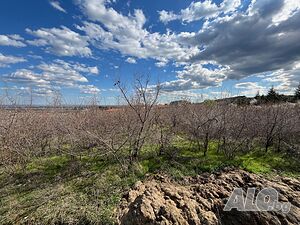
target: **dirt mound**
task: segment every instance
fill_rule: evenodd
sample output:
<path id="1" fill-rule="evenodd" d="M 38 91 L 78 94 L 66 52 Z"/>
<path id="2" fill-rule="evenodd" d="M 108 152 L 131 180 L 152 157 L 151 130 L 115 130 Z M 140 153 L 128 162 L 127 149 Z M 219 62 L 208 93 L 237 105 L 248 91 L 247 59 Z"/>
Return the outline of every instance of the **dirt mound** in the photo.
<path id="1" fill-rule="evenodd" d="M 172 181 L 166 177 L 162 176 L 157 176 L 144 182 L 138 182 L 133 189 L 124 196 L 119 209 L 119 224 L 126 225 L 148 225 L 152 224 L 167 225 L 176 224 L 180 225 L 191 224 L 196 225 L 200 224 L 213 225 L 282 225 L 300 224 L 300 184 L 299 180 L 290 178 L 277 177 L 269 179 L 240 170 L 225 170 L 221 172 L 212 174 L 205 174 L 192 178 L 187 178 L 180 183 Z M 266 187 L 276 189 L 279 193 L 279 202 L 284 203 L 291 202 L 291 207 L 288 213 L 281 211 L 237 211 L 235 208 L 230 211 L 224 211 L 223 209 L 233 190 L 240 187 L 246 192 L 249 187 L 255 187 L 258 191 Z"/>

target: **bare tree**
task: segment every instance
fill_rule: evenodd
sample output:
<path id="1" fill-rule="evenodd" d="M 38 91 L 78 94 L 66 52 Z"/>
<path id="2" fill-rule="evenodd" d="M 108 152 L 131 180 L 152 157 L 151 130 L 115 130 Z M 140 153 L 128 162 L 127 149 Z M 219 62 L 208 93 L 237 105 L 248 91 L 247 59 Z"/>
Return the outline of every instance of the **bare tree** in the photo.
<path id="1" fill-rule="evenodd" d="M 261 123 L 262 121 L 263 126 L 261 130 L 263 130 L 262 131 L 261 135 L 264 143 L 265 151 L 266 152 L 268 151 L 269 147 L 271 147 L 273 144 L 274 139 L 276 132 L 279 120 L 280 120 L 279 115 L 281 108 L 280 106 L 276 105 L 269 105 L 271 106 L 266 106 L 265 111 L 262 112 L 263 117 Z"/>
<path id="2" fill-rule="evenodd" d="M 185 118 L 182 118 L 184 128 L 186 133 L 187 133 L 191 140 L 196 142 L 199 152 L 202 148 L 203 152 L 203 155 L 206 156 L 209 146 L 209 142 L 214 138 L 216 131 L 216 125 L 219 121 L 218 119 L 219 113 L 217 109 L 216 105 L 211 105 L 203 104 L 199 105 L 195 104 L 188 104 L 185 106 L 188 110 L 186 114 L 185 113 Z"/>
<path id="3" fill-rule="evenodd" d="M 175 118 L 171 117 L 172 113 L 169 107 L 159 106 L 157 106 L 155 112 L 154 126 L 152 131 L 152 135 L 151 135 L 154 140 L 155 141 L 153 142 L 158 144 L 158 154 L 159 156 L 164 154 L 168 149 L 171 145 L 173 138 L 175 130 L 173 129 L 174 127 L 173 123 Z"/>
<path id="4" fill-rule="evenodd" d="M 134 130 L 131 143 L 131 156 L 134 160 L 138 155 L 145 142 L 148 133 L 153 123 L 154 116 L 153 113 L 153 109 L 157 101 L 159 95 L 160 89 L 160 85 L 152 86 L 150 84 L 150 78 L 148 75 L 145 79 L 141 78 L 136 78 L 133 89 L 133 93 L 130 97 L 125 87 L 118 80 L 115 84 L 119 89 L 123 97 L 131 111 L 135 116 L 134 121 L 129 121 L 135 124 Z"/>

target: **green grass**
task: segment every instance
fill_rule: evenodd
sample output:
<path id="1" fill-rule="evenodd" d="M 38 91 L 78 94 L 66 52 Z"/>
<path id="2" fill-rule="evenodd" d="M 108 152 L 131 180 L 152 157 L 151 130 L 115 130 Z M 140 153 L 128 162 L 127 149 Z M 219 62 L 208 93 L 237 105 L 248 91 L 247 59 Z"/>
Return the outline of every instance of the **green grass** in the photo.
<path id="1" fill-rule="evenodd" d="M 125 175 L 118 164 L 113 159 L 105 161 L 97 158 L 86 156 L 80 160 L 71 158 L 65 155 L 59 156 L 37 159 L 26 165 L 26 169 L 19 169 L 13 173 L 8 174 L 2 171 L 0 175 L 0 194 L 1 198 L 0 203 L 0 224 L 90 224 L 113 224 L 115 220 L 115 209 L 124 191 L 134 184 L 140 178 L 130 171 Z"/>
<path id="2" fill-rule="evenodd" d="M 132 186 L 136 181 L 141 180 L 148 174 L 164 173 L 176 179 L 180 179 L 184 176 L 193 176 L 202 172 L 211 172 L 227 166 L 236 166 L 255 173 L 269 174 L 278 173 L 285 175 L 299 177 L 300 169 L 297 160 L 283 153 L 278 153 L 271 150 L 267 153 L 258 148 L 254 151 L 239 155 L 229 160 L 222 154 L 217 152 L 217 146 L 215 142 L 211 142 L 206 156 L 199 150 L 195 144 L 178 137 L 171 148 L 167 150 L 167 154 L 163 156 L 157 156 L 157 146 L 146 146 L 142 151 L 139 162 L 135 162 L 126 172 L 114 158 L 101 158 L 96 155 L 84 154 L 79 158 L 72 158 L 67 155 L 61 155 L 34 159 L 23 168 L 17 169 L 13 172 L 8 173 L 4 168 L 0 168 L 0 224 L 114 224 L 116 217 L 116 208 L 124 192 Z"/>
<path id="3" fill-rule="evenodd" d="M 47 158 L 41 158 L 33 160 L 33 161 L 26 166 L 26 171 L 30 172 L 31 173 L 36 173 L 41 171 L 47 176 L 54 176 L 58 173 L 65 169 L 66 169 L 69 164 L 70 159 L 66 156 L 62 155 L 63 156 L 55 156 Z"/>
<path id="4" fill-rule="evenodd" d="M 285 153 L 276 152 L 272 150 L 266 153 L 259 149 L 258 150 L 250 152 L 246 154 L 236 157 L 236 159 L 240 164 L 241 168 L 249 171 L 255 173 L 279 173 L 279 174 L 295 176 L 300 175 L 300 169 L 298 160 L 289 156 Z"/>
<path id="5" fill-rule="evenodd" d="M 224 154 L 217 151 L 217 143 L 213 141 L 209 143 L 209 147 L 206 156 L 204 156 L 202 151 L 199 151 L 197 145 L 181 138 L 178 138 L 174 143 L 174 148 L 175 146 L 178 152 L 176 157 L 171 160 L 165 157 L 159 157 L 155 156 L 142 160 L 140 163 L 145 173 L 155 173 L 162 172 L 174 177 L 178 178 L 189 175 L 195 175 L 202 172 L 213 172 L 225 167 L 229 166 L 241 168 L 247 171 L 259 174 L 279 174 L 287 176 L 298 177 L 300 176 L 300 168 L 298 160 L 282 152 L 276 152 L 271 149 L 266 154 L 263 149 L 258 147 L 254 150 L 248 153 L 239 154 L 231 159 L 226 158 Z"/>

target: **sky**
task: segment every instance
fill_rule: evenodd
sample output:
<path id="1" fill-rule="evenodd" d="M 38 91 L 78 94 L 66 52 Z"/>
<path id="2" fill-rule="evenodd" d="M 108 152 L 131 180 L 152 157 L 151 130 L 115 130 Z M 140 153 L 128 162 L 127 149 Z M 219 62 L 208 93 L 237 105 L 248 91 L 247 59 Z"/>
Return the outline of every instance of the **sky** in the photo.
<path id="1" fill-rule="evenodd" d="M 152 86 L 160 82 L 161 92 L 159 102 L 164 103 L 181 99 L 188 99 L 194 102 L 223 97 L 239 95 L 253 96 L 258 93 L 265 94 L 272 85 L 280 93 L 291 94 L 300 82 L 300 0 L 208 0 L 194 1 L 172 0 L 48 0 L 2 0 L 0 4 L 0 97 L 0 101 L 6 102 L 15 99 L 20 104 L 47 104 L 60 95 L 64 104 L 81 104 L 97 96 L 102 104 L 111 105 L 118 103 L 120 94 L 113 84 L 119 79 L 129 87 L 137 76 L 150 76 Z"/>

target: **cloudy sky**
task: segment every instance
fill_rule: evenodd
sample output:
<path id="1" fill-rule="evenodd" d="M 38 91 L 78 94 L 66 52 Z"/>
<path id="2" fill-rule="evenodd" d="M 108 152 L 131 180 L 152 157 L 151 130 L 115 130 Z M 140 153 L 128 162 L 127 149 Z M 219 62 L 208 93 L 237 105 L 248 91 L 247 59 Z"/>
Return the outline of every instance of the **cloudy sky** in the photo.
<path id="1" fill-rule="evenodd" d="M 19 96 L 20 103 L 26 104 L 32 95 L 36 104 L 42 104 L 58 92 L 62 93 L 66 102 L 73 104 L 96 94 L 101 96 L 102 104 L 115 104 L 119 94 L 113 85 L 117 78 L 129 84 L 136 76 L 150 75 L 153 84 L 160 81 L 162 89 L 161 103 L 182 98 L 188 98 L 194 101 L 231 95 L 244 95 L 253 96 L 259 91 L 264 94 L 272 85 L 281 93 L 292 93 L 300 80 L 300 0 L 208 0 L 194 1 L 172 0 L 50 0 L 2 0 L 0 4 L 0 91 L 1 95 Z"/>

